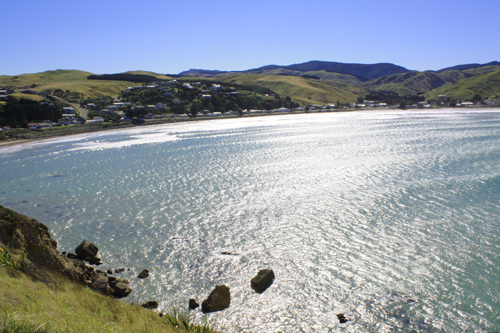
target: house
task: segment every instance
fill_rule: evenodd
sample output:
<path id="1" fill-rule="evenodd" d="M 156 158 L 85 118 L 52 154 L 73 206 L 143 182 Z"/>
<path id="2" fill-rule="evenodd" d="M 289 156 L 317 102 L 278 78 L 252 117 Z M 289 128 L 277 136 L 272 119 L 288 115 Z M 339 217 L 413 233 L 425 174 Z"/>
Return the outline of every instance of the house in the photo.
<path id="1" fill-rule="evenodd" d="M 6 100 L 8 96 L 8 94 L 7 90 L 0 87 L 0 100 Z"/>
<path id="2" fill-rule="evenodd" d="M 222 86 L 217 84 L 212 84 L 212 87 L 210 88 L 212 91 L 216 91 L 222 88 Z"/>
<path id="3" fill-rule="evenodd" d="M 457 104 L 457 106 L 468 107 L 470 107 L 474 105 L 474 103 L 472 102 L 464 102 Z"/>
<path id="4" fill-rule="evenodd" d="M 89 120 L 86 122 L 90 124 L 93 123 L 101 123 L 105 122 L 104 118 L 102 117 L 95 117 L 91 120 Z"/>
<path id="5" fill-rule="evenodd" d="M 40 124 L 38 123 L 29 123 L 28 125 L 28 129 L 31 130 L 38 130 L 40 128 Z"/>
<path id="6" fill-rule="evenodd" d="M 273 111 L 285 113 L 287 112 L 290 112 L 290 109 L 282 107 L 280 108 L 279 108 Z"/>
<path id="7" fill-rule="evenodd" d="M 65 114 L 74 114 L 75 112 L 73 107 L 63 107 L 63 117 L 64 115 Z"/>
<path id="8" fill-rule="evenodd" d="M 70 125 L 75 124 L 75 114 L 63 114 L 61 119 L 59 120 L 59 124 L 62 125 Z"/>

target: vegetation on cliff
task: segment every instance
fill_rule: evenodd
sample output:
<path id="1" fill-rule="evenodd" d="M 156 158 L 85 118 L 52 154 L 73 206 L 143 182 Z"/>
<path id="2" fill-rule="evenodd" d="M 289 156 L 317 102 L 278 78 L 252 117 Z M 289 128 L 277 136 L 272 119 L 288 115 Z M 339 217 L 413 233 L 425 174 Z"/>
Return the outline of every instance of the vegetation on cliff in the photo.
<path id="1" fill-rule="evenodd" d="M 80 267 L 73 265 L 72 261 L 57 252 L 57 242 L 51 238 L 46 226 L 35 220 L 0 206 L 0 284 L 0 332 L 82 332 L 86 331 L 93 332 L 212 332 L 207 326 L 200 326 L 190 323 L 189 318 L 176 312 L 163 315 L 137 305 L 124 303 L 112 297 L 96 292 L 83 283 Z"/>

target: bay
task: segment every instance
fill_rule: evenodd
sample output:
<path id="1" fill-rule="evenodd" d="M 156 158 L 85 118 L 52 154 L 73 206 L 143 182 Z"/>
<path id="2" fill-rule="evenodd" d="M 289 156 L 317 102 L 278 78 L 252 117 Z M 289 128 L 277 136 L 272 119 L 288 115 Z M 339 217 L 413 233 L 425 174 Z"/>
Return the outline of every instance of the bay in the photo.
<path id="1" fill-rule="evenodd" d="M 85 238 L 98 244 L 104 264 L 100 269 L 131 268 L 120 276 L 129 279 L 134 290 L 125 301 L 139 303 L 157 299 L 163 312 L 175 308 L 186 311 L 189 297 L 202 301 L 218 283 L 231 287 L 231 306 L 227 310 L 206 315 L 196 310 L 190 313 L 194 321 L 228 331 L 274 332 L 373 331 L 492 331 L 500 329 L 500 236 L 500 109 L 446 110 L 404 111 L 396 110 L 274 116 L 231 119 L 141 127 L 52 139 L 0 148 L 0 204 L 46 223 L 62 251 L 71 252 Z M 250 289 L 250 280 L 262 268 L 274 269 L 276 280 L 262 295 Z M 146 267 L 151 276 L 141 281 L 135 276 Z M 336 315 L 341 313 L 350 321 L 341 324 Z"/>

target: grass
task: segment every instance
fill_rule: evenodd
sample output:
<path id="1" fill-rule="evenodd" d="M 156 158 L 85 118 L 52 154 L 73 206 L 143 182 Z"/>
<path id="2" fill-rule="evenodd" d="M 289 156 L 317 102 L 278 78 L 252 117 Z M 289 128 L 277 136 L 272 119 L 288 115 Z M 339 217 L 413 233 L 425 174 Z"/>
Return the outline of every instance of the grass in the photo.
<path id="1" fill-rule="evenodd" d="M 133 304 L 128 304 L 105 295 L 99 294 L 83 286 L 70 281 L 60 276 L 52 275 L 42 281 L 31 278 L 23 273 L 6 267 L 0 267 L 0 282 L 2 286 L 0 290 L 0 332 L 7 332 L 171 332 L 214 332 L 206 326 L 193 325 L 187 316 L 177 313 L 161 316 L 157 313 Z"/>
<path id="2" fill-rule="evenodd" d="M 65 100 L 72 102 L 78 102 L 83 98 L 93 97 L 112 96 L 118 95 L 120 91 L 137 84 L 132 82 L 122 81 L 87 80 L 87 76 L 93 74 L 89 72 L 74 70 L 55 70 L 32 74 L 24 74 L 16 76 L 0 76 L 0 86 L 7 87 L 15 90 L 28 89 L 34 90 L 38 92 L 49 91 L 52 95 L 58 90 L 60 91 L 59 96 Z"/>
<path id="3" fill-rule="evenodd" d="M 305 104 L 319 104 L 334 103 L 338 101 L 345 102 L 349 102 L 356 101 L 357 97 L 363 90 L 359 87 L 353 85 L 334 82 L 323 81 L 295 76 L 281 75 L 240 74 L 218 77 L 217 80 L 224 82 L 239 84 L 252 84 L 270 88 L 282 97 L 289 96 L 294 100 L 299 101 Z"/>
<path id="4" fill-rule="evenodd" d="M 477 94 L 484 98 L 500 97 L 500 70 L 479 75 L 459 81 L 454 84 L 449 84 L 431 91 L 425 95 L 429 98 L 438 98 L 439 95 L 445 95 L 451 98 L 462 99 L 471 99 Z"/>
<path id="5" fill-rule="evenodd" d="M 0 267 L 7 267 L 13 270 L 18 271 L 22 269 L 24 265 L 25 259 L 25 258 L 24 254 L 19 257 L 20 258 L 15 258 L 9 250 L 10 249 L 0 247 Z"/>

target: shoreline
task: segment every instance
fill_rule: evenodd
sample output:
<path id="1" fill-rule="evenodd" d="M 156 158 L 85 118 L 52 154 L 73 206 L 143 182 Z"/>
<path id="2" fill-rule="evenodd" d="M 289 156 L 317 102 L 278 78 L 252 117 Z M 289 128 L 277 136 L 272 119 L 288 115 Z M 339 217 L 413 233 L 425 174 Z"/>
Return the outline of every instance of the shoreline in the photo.
<path id="1" fill-rule="evenodd" d="M 269 113 L 247 114 L 240 116 L 227 116 L 211 117 L 181 118 L 147 121 L 142 124 L 112 124 L 96 127 L 91 127 L 88 125 L 78 125 L 78 127 L 57 127 L 55 131 L 61 130 L 61 132 L 49 133 L 46 132 L 42 135 L 31 138 L 16 138 L 0 139 L 0 148 L 20 144 L 33 142 L 67 136 L 106 131 L 111 130 L 115 130 L 135 128 L 146 126 L 202 121 L 225 119 L 236 119 L 254 117 L 262 117 L 283 115 L 287 115 L 332 113 L 361 112 L 398 110 L 403 111 L 420 110 L 418 111 L 433 110 L 455 110 L 468 111 L 484 109 L 500 109 L 499 107 L 475 107 L 466 109 L 444 108 L 418 109 L 394 109 L 388 108 L 366 109 L 352 109 L 317 112 L 300 112 L 278 113 Z M 24 133 L 36 133 L 36 131 L 29 131 Z M 47 130 L 43 130 L 38 133 L 42 133 Z M 69 132 L 64 132 L 65 128 Z"/>

